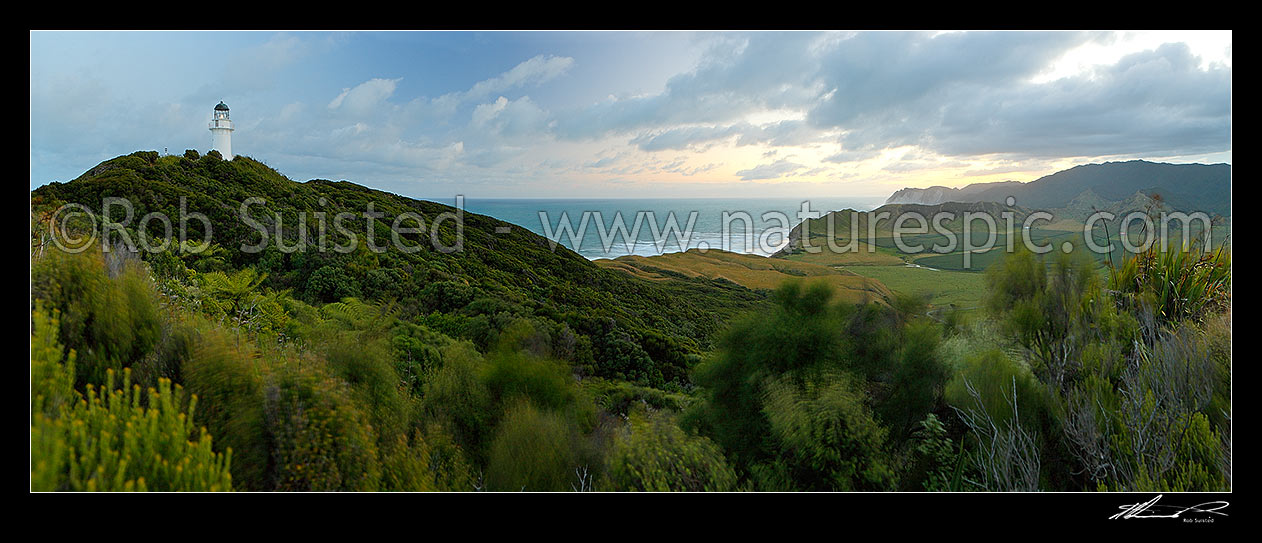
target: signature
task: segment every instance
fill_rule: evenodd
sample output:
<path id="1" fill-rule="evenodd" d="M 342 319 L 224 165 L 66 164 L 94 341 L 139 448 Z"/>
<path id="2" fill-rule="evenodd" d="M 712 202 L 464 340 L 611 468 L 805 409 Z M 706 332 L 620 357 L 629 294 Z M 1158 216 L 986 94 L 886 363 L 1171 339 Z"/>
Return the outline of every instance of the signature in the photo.
<path id="1" fill-rule="evenodd" d="M 1145 502 L 1119 506 L 1121 511 L 1109 517 L 1110 520 L 1140 518 L 1164 518 L 1175 519 L 1186 513 L 1197 513 L 1227 516 L 1227 514 L 1220 511 L 1230 504 L 1225 501 L 1217 501 L 1207 502 L 1193 506 L 1186 507 L 1166 505 L 1157 505 L 1164 495 L 1159 495 Z"/>

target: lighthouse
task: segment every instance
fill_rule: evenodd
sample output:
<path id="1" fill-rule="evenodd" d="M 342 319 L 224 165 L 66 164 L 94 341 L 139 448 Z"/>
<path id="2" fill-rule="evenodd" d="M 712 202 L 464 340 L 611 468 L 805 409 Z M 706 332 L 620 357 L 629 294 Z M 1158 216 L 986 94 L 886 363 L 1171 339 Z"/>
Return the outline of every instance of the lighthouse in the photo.
<path id="1" fill-rule="evenodd" d="M 213 134 L 212 150 L 218 150 L 225 160 L 232 160 L 234 156 L 231 149 L 231 134 L 234 129 L 232 121 L 229 118 L 229 108 L 222 101 L 214 107 L 213 116 L 212 120 L 209 124 L 209 129 Z"/>

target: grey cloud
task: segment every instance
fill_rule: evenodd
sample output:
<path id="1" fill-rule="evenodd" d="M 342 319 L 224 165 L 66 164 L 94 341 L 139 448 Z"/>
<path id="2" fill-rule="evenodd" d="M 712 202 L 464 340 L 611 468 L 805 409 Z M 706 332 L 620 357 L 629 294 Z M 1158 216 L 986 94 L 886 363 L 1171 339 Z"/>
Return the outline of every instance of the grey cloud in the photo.
<path id="1" fill-rule="evenodd" d="M 791 162 L 786 159 L 782 159 L 770 164 L 759 165 L 753 168 L 735 172 L 743 181 L 779 178 L 796 171 L 805 168 L 803 165 Z"/>
<path id="2" fill-rule="evenodd" d="M 646 133 L 629 140 L 631 144 L 635 145 L 644 151 L 679 150 L 686 149 L 730 138 L 739 131 L 736 127 L 706 126 L 686 126 L 670 129 L 656 133 Z"/>
<path id="3" fill-rule="evenodd" d="M 584 164 L 585 167 L 597 169 L 607 167 L 613 165 L 616 161 L 618 157 L 616 156 L 612 156 L 608 157 L 605 157 L 595 161 Z"/>
<path id="4" fill-rule="evenodd" d="M 844 150 L 828 157 L 824 158 L 824 162 L 837 163 L 860 162 L 880 155 L 880 150 L 868 150 Z"/>
<path id="5" fill-rule="evenodd" d="M 967 156 L 1006 155 L 1010 157 L 1093 156 L 1146 153 L 1175 155 L 1225 150 L 1230 119 L 1230 68 L 1218 66 L 1203 70 L 1185 46 L 1172 45 L 1130 56 L 1095 73 L 1044 83 L 1029 82 L 1066 51 L 1092 41 L 1108 42 L 1111 35 L 1079 32 L 978 32 L 941 34 L 890 32 L 865 32 L 846 35 L 799 33 L 758 33 L 751 35 L 724 35 L 695 70 L 673 77 L 662 94 L 604 102 L 557 113 L 554 135 L 567 140 L 640 132 L 629 141 L 645 151 L 702 147 L 737 136 L 736 145 L 763 144 L 774 147 L 839 141 L 845 150 L 826 159 L 838 163 L 871 158 L 883 150 L 912 144 L 932 153 Z M 747 114 L 773 108 L 807 110 L 807 119 L 754 127 L 742 120 Z"/>
<path id="6" fill-rule="evenodd" d="M 1098 70 L 1090 77 L 1074 77 L 1040 85 L 1030 84 L 976 90 L 947 102 L 940 124 L 923 127 L 934 139 L 934 149 L 946 154 L 1010 154 L 1037 158 L 1139 154 L 1189 154 L 1229 149 L 1231 72 L 1227 67 L 1212 67 L 1202 71 L 1186 45 L 1167 44 L 1157 49 L 1128 56 L 1115 65 Z"/>
<path id="7" fill-rule="evenodd" d="M 999 32 L 976 32 L 935 35 L 926 33 L 865 32 L 835 43 L 822 57 L 819 75 L 827 93 L 812 109 L 808 118 L 813 125 L 823 127 L 845 126 L 871 114 L 936 96 L 958 85 L 1002 85 L 1034 75 L 1067 50 L 1092 38 L 1092 34 L 1060 32 L 1035 33 Z"/>
<path id="8" fill-rule="evenodd" d="M 391 97 L 397 87 L 400 78 L 392 79 L 374 78 L 352 88 L 345 89 L 327 105 L 329 110 L 345 110 L 351 114 L 362 115 L 369 112 L 380 105 Z"/>
<path id="9" fill-rule="evenodd" d="M 773 147 L 798 146 L 821 142 L 830 139 L 826 131 L 822 131 L 809 126 L 805 121 L 797 120 L 787 120 L 760 126 L 746 126 L 737 142 L 738 146 L 744 145 L 765 144 Z"/>
<path id="10" fill-rule="evenodd" d="M 523 154 L 528 146 L 541 142 L 548 130 L 549 114 L 525 95 L 514 98 L 501 95 L 487 103 L 476 103 L 481 98 L 547 82 L 565 73 L 573 63 L 572 58 L 540 55 L 522 62 L 500 75 L 476 83 L 466 91 L 451 93 L 432 99 L 420 97 L 401 104 L 391 100 L 400 79 L 374 78 L 345 90 L 329 102 L 327 107 L 287 123 L 279 123 L 271 132 L 270 142 L 283 151 L 297 154 L 318 153 L 361 161 L 378 161 L 401 168 L 417 168 L 425 171 L 462 165 L 481 169 L 493 167 Z"/>
<path id="11" fill-rule="evenodd" d="M 674 76 L 667 83 L 665 91 L 656 95 L 607 101 L 558 113 L 557 135 L 570 139 L 585 139 L 638 130 L 663 130 L 687 124 L 732 125 L 749 112 L 800 105 L 810 101 L 820 91 L 811 82 L 818 67 L 812 67 L 816 61 L 808 51 L 821 38 L 818 33 L 784 33 L 723 34 L 712 44 L 700 65 L 695 70 Z"/>
<path id="12" fill-rule="evenodd" d="M 758 126 L 745 122 L 741 122 L 726 126 L 686 126 L 671 128 L 663 131 L 646 133 L 629 140 L 643 151 L 680 150 L 699 147 L 736 137 L 735 145 L 742 146 L 764 144 L 774 147 L 797 146 L 829 140 L 826 133 L 812 128 L 802 121 L 790 120 Z"/>
<path id="13" fill-rule="evenodd" d="M 495 134 L 508 138 L 516 138 L 520 137 L 535 138 L 544 130 L 549 117 L 548 113 L 539 107 L 527 96 L 511 101 L 501 96 L 493 104 L 483 104 L 475 108 L 472 119 L 474 127 L 491 129 Z"/>
<path id="14" fill-rule="evenodd" d="M 241 149 L 267 149 L 278 156 L 322 156 L 359 163 L 381 162 L 383 170 L 474 172 L 500 164 L 546 141 L 621 137 L 642 151 L 689 150 L 724 142 L 773 148 L 828 143 L 838 148 L 825 162 L 844 163 L 871 159 L 887 148 L 918 145 L 929 155 L 978 156 L 1023 161 L 1076 156 L 1154 155 L 1171 157 L 1230 150 L 1231 68 L 1222 66 L 1203 67 L 1184 45 L 1171 45 L 1126 57 L 1091 74 L 1037 84 L 1029 81 L 1065 51 L 1089 41 L 1108 39 L 1093 33 L 990 32 L 945 34 L 882 32 L 839 34 L 758 32 L 705 35 L 710 47 L 695 68 L 670 79 L 661 93 L 546 110 L 521 91 L 566 77 L 576 62 L 572 58 L 540 54 L 462 91 L 404 101 L 395 96 L 396 74 L 386 74 L 321 98 L 305 97 L 296 106 L 270 115 L 250 112 L 254 98 L 231 100 L 234 116 L 259 127 L 239 133 Z M 31 101 L 31 127 L 32 167 L 52 161 L 87 164 L 140 148 L 207 148 L 205 121 L 220 91 L 205 87 L 197 92 L 206 96 L 155 112 L 109 96 L 86 75 L 68 80 L 38 80 L 32 76 Z M 271 86 L 295 60 L 316 58 L 323 44 L 282 35 L 258 48 L 255 60 L 240 63 L 227 78 L 254 90 Z M 744 180 L 777 178 L 810 170 L 779 155 L 764 156 L 766 163 L 737 173 Z M 744 120 L 751 114 L 776 109 L 806 112 L 804 119 L 754 126 Z M 599 168 L 621 165 L 608 157 L 587 164 Z M 682 173 L 683 166 L 664 164 L 649 169 Z M 107 133 L 118 150 L 101 149 Z M 48 157 L 49 152 L 95 158 Z M 151 141 L 157 133 L 168 134 L 161 143 Z"/>
<path id="15" fill-rule="evenodd" d="M 562 75 L 574 64 L 574 59 L 569 57 L 563 57 L 539 55 L 520 63 L 508 71 L 494 78 L 478 82 L 463 95 L 464 99 L 477 99 L 489 96 L 509 89 L 541 84 Z"/>
<path id="16" fill-rule="evenodd" d="M 465 153 L 461 160 L 462 163 L 483 168 L 489 168 L 500 164 L 510 159 L 523 155 L 528 150 L 521 147 L 516 147 L 504 145 L 494 145 L 472 150 Z"/>

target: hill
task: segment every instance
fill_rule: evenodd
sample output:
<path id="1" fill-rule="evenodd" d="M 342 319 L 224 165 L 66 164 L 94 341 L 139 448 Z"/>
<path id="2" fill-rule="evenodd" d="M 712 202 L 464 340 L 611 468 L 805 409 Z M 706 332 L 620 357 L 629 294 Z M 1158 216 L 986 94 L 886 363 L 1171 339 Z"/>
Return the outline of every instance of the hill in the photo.
<path id="1" fill-rule="evenodd" d="M 854 264 L 853 259 L 871 260 L 870 254 L 879 252 L 878 247 L 892 248 L 897 246 L 892 239 L 894 226 L 902 216 L 924 217 L 927 222 L 940 213 L 950 214 L 954 219 L 942 222 L 939 226 L 957 234 L 963 231 L 962 221 L 965 213 L 984 214 L 1001 221 L 1004 213 L 1011 213 L 1014 221 L 1022 221 L 1030 213 L 1025 209 L 992 202 L 945 202 L 933 205 L 915 204 L 887 204 L 866 213 L 850 209 L 834 211 L 796 225 L 790 232 L 787 244 L 772 257 L 807 254 L 826 255 L 829 264 L 839 265 Z M 925 223 L 925 233 L 902 236 L 908 240 L 936 240 L 942 236 Z M 921 223 L 909 219 L 901 228 L 919 228 Z M 887 262 L 860 262 L 882 264 Z"/>
<path id="2" fill-rule="evenodd" d="M 1088 191 L 1090 198 L 1113 202 L 1130 199 L 1137 191 L 1150 195 L 1159 194 L 1170 208 L 1182 211 L 1201 211 L 1229 216 L 1231 207 L 1231 164 L 1170 164 L 1136 160 L 1083 165 L 1049 175 L 1027 183 L 1002 182 L 969 185 L 960 189 L 933 187 L 924 189 L 906 188 L 894 193 L 886 203 L 910 203 L 935 204 L 949 201 L 970 202 L 1004 202 L 1008 196 L 1016 197 L 1016 205 L 1034 209 L 1051 209 L 1066 208 Z"/>
<path id="3" fill-rule="evenodd" d="M 618 269 L 639 277 L 656 281 L 663 281 L 678 277 L 703 278 L 728 281 L 756 290 L 773 290 L 789 279 L 796 277 L 820 279 L 834 286 L 840 300 L 852 303 L 871 301 L 883 302 L 889 299 L 890 291 L 878 281 L 866 278 L 854 273 L 822 265 L 747 254 L 740 254 L 714 249 L 706 251 L 692 249 L 685 252 L 670 253 L 648 257 L 632 255 L 594 261 L 599 265 L 611 269 Z"/>
<path id="4" fill-rule="evenodd" d="M 226 162 L 214 152 L 204 156 L 191 151 L 183 156 L 160 156 L 155 152 L 139 152 L 106 161 L 68 183 L 50 183 L 31 192 L 33 208 L 49 209 L 63 203 L 81 204 L 100 214 L 108 197 L 126 199 L 134 210 L 125 232 L 134 237 L 141 231 L 154 238 L 171 236 L 157 220 L 138 228 L 139 218 L 155 211 L 169 216 L 177 233 L 181 214 L 203 213 L 210 225 L 210 240 L 220 248 L 224 269 L 252 268 L 266 275 L 264 287 L 290 291 L 295 298 L 318 304 L 350 297 L 393 303 L 403 318 L 488 347 L 511 316 L 535 319 L 551 330 L 555 341 L 568 344 L 567 353 L 574 365 L 597 375 L 611 374 L 602 364 L 629 359 L 642 366 L 651 366 L 649 386 L 686 380 L 685 359 L 709 348 L 715 333 L 733 316 L 765 303 L 766 295 L 730 282 L 695 276 L 655 281 L 604 268 L 521 227 L 439 203 L 408 198 L 345 181 L 315 180 L 299 183 L 245 155 Z M 408 212 L 423 217 L 425 231 L 400 235 L 405 251 L 391 245 L 391 223 Z M 207 236 L 201 220 L 188 220 L 189 237 L 198 241 Z M 256 253 L 239 249 L 260 244 L 263 229 L 275 241 Z M 322 250 L 316 245 L 321 224 L 335 232 Z M 380 253 L 366 247 L 370 229 L 377 244 L 390 247 Z M 346 233 L 332 228 L 337 213 L 351 214 L 339 225 Z M 350 252 L 335 250 L 353 237 L 359 241 Z M 447 252 L 440 247 L 453 247 L 463 234 L 463 250 Z M 363 215 L 369 209 L 381 215 L 370 223 Z M 245 203 L 252 223 L 238 215 Z M 450 218 L 458 213 L 463 217 L 462 229 Z M 308 242 L 301 250 L 292 250 L 305 237 Z M 120 206 L 110 211 L 119 223 Z"/>
<path id="5" fill-rule="evenodd" d="M 951 201 L 960 202 L 974 201 L 969 199 L 969 197 L 988 190 L 1011 188 L 1023 185 L 1023 183 L 1015 181 L 1004 181 L 1000 182 L 971 184 L 961 188 L 953 188 L 942 186 L 934 186 L 922 189 L 912 188 L 905 188 L 897 191 L 887 199 L 886 204 L 914 204 L 933 205 Z"/>

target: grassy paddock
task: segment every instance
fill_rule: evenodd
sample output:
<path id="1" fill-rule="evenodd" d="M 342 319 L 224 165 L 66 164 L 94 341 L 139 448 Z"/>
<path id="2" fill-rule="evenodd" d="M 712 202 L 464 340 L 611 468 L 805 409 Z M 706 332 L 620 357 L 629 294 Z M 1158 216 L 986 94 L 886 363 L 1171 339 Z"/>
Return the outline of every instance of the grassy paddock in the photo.
<path id="1" fill-rule="evenodd" d="M 893 291 L 901 293 L 912 294 L 924 293 L 930 295 L 930 304 L 944 307 L 952 304 L 960 308 L 970 308 L 980 306 L 985 292 L 984 273 L 919 268 L 902 265 L 895 266 L 853 266 L 845 269 L 861 275 L 875 279 Z"/>

